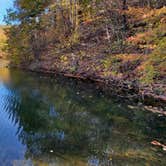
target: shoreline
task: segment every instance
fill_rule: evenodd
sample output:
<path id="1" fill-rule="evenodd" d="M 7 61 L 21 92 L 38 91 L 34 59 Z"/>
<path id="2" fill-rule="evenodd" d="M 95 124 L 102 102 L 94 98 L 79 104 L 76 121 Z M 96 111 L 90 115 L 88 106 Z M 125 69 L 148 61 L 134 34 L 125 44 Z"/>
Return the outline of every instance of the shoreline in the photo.
<path id="1" fill-rule="evenodd" d="M 111 79 L 106 79 L 99 77 L 88 75 L 90 76 L 85 76 L 78 73 L 73 73 L 75 74 L 68 72 L 64 72 L 56 70 L 45 70 L 45 68 L 39 68 L 41 67 L 33 68 L 29 67 L 31 66 L 25 67 L 21 66 L 17 67 L 19 66 L 15 67 L 26 71 L 43 74 L 47 76 L 51 76 L 56 77 L 56 76 L 78 80 L 89 82 L 97 86 L 103 91 L 109 93 L 107 94 L 112 94 L 123 99 L 132 100 L 138 102 L 140 102 L 149 106 L 160 107 L 164 109 L 166 108 L 166 96 L 164 95 L 158 95 L 154 93 L 147 88 L 147 86 L 145 87 L 138 84 L 137 85 L 135 81 L 131 81 L 119 79 L 115 77 L 111 77 Z"/>
<path id="2" fill-rule="evenodd" d="M 55 71 L 47 70 L 40 68 L 30 68 L 30 66 L 22 66 L 24 65 L 18 66 L 14 65 L 14 66 L 9 63 L 9 60 L 4 59 L 0 59 L 0 68 L 15 68 L 24 71 L 41 74 L 47 76 L 45 77 L 49 77 L 51 76 L 55 78 L 57 77 L 62 78 L 78 80 L 92 84 L 96 87 L 96 89 L 100 90 L 110 97 L 116 97 L 127 102 L 128 101 L 143 105 L 145 104 L 144 109 L 153 113 L 156 113 L 162 116 L 166 116 L 166 110 L 165 112 L 166 106 L 166 96 L 164 95 L 157 95 L 154 93 L 147 91 L 145 92 L 146 89 L 143 87 L 139 87 L 139 85 L 134 82 L 124 82 L 126 81 L 116 79 L 115 77 L 110 80 L 106 80 L 99 78 L 90 77 L 86 77 L 82 75 L 63 72 L 57 70 Z"/>
<path id="3" fill-rule="evenodd" d="M 9 60 L 4 59 L 0 58 L 0 68 L 8 67 L 10 62 L 9 61 Z"/>

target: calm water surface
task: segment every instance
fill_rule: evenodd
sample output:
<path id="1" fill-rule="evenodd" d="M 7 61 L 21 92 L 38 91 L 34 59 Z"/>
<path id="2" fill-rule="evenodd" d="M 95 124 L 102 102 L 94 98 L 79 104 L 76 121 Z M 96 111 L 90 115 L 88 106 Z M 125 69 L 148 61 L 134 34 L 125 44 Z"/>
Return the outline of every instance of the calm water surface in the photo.
<path id="1" fill-rule="evenodd" d="M 90 85 L 83 83 L 69 80 L 55 79 L 35 74 L 0 68 L 0 166 L 89 166 L 166 166 L 166 153 L 162 148 L 151 145 L 151 140 L 158 140 L 159 142 L 166 143 L 166 117 L 156 114 L 151 113 L 143 109 L 141 105 L 137 106 L 125 103 L 124 101 L 105 96 Z"/>

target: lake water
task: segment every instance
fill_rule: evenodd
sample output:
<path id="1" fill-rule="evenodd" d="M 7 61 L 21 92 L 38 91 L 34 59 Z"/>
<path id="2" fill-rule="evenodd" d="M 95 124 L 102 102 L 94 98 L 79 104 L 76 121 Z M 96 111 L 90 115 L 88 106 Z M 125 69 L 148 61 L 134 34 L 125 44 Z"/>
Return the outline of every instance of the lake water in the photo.
<path id="1" fill-rule="evenodd" d="M 20 72 L 13 69 L 11 70 L 0 67 L 0 166 L 166 166 L 166 152 L 160 147 L 151 145 L 151 141 L 156 140 L 162 143 L 166 143 L 166 117 L 146 111 L 141 104 L 132 104 L 116 98 L 106 96 L 98 90 L 92 85 L 77 81 L 66 79 L 55 79 L 50 77 L 46 77 L 39 74 Z"/>

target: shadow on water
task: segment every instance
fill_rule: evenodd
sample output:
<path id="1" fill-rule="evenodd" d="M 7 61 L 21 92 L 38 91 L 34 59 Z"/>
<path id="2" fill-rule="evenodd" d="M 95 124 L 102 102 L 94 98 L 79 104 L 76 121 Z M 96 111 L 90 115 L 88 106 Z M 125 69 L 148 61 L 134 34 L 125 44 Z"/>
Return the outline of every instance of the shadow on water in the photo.
<path id="1" fill-rule="evenodd" d="M 1 119 L 0 126 L 0 165 L 35 165 L 78 166 L 122 166 L 126 165 L 131 166 L 141 166 L 145 165 L 158 166 L 164 166 L 166 162 L 165 152 L 160 148 L 152 146 L 150 142 L 155 139 L 161 142 L 166 142 L 166 117 L 151 113 L 144 110 L 141 106 L 137 106 L 105 96 L 91 85 L 81 82 L 71 80 L 55 79 L 32 73 L 21 72 L 16 70 L 0 69 L 0 115 Z"/>

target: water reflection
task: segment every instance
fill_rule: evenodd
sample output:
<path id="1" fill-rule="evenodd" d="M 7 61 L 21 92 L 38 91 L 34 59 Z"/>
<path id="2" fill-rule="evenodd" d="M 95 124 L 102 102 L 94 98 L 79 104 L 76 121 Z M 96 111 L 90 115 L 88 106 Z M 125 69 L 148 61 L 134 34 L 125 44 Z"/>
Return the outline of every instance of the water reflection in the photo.
<path id="1" fill-rule="evenodd" d="M 84 83 L 67 80 L 49 78 L 29 73 L 20 72 L 15 70 L 9 71 L 7 75 L 11 77 L 7 80 L 0 75 L 0 114 L 1 118 L 0 127 L 0 165 L 4 164 L 4 160 L 9 165 L 32 165 L 79 166 L 110 166 L 115 165 L 122 166 L 127 165 L 131 166 L 144 165 L 164 165 L 166 162 L 165 153 L 159 148 L 151 146 L 150 143 L 154 138 L 162 142 L 166 142 L 166 118 L 141 110 L 142 108 L 128 105 L 117 100 L 104 96 L 90 85 Z M 12 152 L 11 146 L 16 151 Z M 8 69 L 0 69 L 1 72 Z"/>

